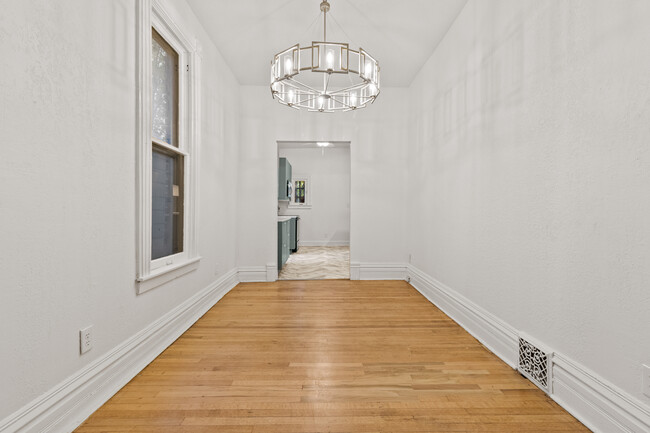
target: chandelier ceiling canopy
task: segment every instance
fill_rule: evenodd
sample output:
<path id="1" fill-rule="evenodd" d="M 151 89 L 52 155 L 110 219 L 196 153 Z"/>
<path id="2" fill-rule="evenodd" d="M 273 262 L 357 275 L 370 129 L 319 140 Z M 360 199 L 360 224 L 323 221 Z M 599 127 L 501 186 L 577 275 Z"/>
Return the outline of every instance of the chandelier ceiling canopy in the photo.
<path id="1" fill-rule="evenodd" d="M 273 98 L 279 102 L 292 108 L 318 112 L 327 112 L 348 111 L 366 107 L 370 103 L 374 102 L 380 91 L 380 68 L 378 62 L 362 48 L 356 50 L 349 48 L 349 43 L 327 42 L 327 14 L 331 8 L 328 0 L 323 0 L 320 5 L 323 16 L 323 41 L 319 42 L 315 41 L 309 46 L 302 47 L 297 44 L 275 55 L 271 63 L 271 91 Z"/>

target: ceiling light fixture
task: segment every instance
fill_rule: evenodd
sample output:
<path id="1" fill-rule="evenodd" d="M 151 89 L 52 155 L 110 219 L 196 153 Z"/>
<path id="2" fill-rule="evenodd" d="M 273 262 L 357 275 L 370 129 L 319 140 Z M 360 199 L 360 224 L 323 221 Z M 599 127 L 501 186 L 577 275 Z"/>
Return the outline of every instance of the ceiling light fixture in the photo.
<path id="1" fill-rule="evenodd" d="M 323 15 L 323 23 L 324 29 L 322 42 L 312 42 L 312 46 L 302 47 L 297 44 L 275 55 L 271 64 L 271 89 L 272 97 L 282 104 L 297 109 L 305 109 L 309 111 L 324 112 L 348 111 L 366 107 L 368 103 L 373 103 L 380 93 L 380 69 L 376 60 L 360 47 L 358 51 L 349 48 L 349 43 L 327 42 L 327 14 L 331 8 L 328 0 L 324 0 L 319 4 Z"/>

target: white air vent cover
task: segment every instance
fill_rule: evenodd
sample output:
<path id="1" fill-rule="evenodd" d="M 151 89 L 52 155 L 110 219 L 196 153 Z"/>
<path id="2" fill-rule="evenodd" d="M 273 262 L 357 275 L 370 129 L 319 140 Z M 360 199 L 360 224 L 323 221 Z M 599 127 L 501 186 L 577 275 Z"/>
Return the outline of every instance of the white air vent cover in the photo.
<path id="1" fill-rule="evenodd" d="M 552 352 L 544 348 L 540 345 L 531 341 L 530 337 L 523 335 L 519 335 L 519 342 L 518 371 L 547 393 L 550 394 L 552 391 L 551 385 L 552 385 L 551 375 L 552 371 L 551 364 Z"/>

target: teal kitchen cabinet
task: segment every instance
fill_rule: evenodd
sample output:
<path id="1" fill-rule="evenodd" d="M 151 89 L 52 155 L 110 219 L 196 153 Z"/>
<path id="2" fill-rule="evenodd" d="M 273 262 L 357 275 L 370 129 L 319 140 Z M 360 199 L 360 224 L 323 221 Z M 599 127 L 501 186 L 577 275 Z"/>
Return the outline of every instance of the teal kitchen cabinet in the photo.
<path id="1" fill-rule="evenodd" d="M 278 221 L 278 270 L 281 270 L 283 266 L 289 258 L 290 252 L 290 219 L 285 221 Z"/>
<path id="2" fill-rule="evenodd" d="M 294 217 L 290 219 L 290 229 L 289 227 L 290 234 L 289 238 L 290 240 L 289 245 L 290 253 L 292 252 L 296 252 L 297 250 L 297 217 Z"/>
<path id="3" fill-rule="evenodd" d="M 288 160 L 282 157 L 283 158 L 279 158 L 278 188 L 278 200 L 291 200 L 293 187 L 292 182 L 292 167 Z"/>

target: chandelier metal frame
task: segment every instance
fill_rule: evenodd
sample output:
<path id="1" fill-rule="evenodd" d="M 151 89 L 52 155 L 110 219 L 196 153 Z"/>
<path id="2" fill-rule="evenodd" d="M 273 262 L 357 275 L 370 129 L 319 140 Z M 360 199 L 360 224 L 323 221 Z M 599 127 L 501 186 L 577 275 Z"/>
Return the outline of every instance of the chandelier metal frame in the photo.
<path id="1" fill-rule="evenodd" d="M 380 92 L 380 68 L 378 62 L 367 52 L 361 48 L 358 50 L 350 49 L 348 43 L 336 42 L 327 42 L 327 14 L 331 7 L 327 0 L 320 2 L 320 9 L 323 13 L 323 41 L 313 41 L 311 45 L 303 47 L 297 44 L 275 55 L 271 63 L 271 96 L 282 104 L 297 109 L 305 109 L 316 112 L 333 112 L 348 111 L 364 108 L 375 101 Z M 322 74 L 322 88 L 317 88 L 300 80 L 300 74 L 305 71 Z M 347 75 L 350 79 L 350 84 L 343 87 L 333 88 L 331 77 L 336 74 Z"/>

